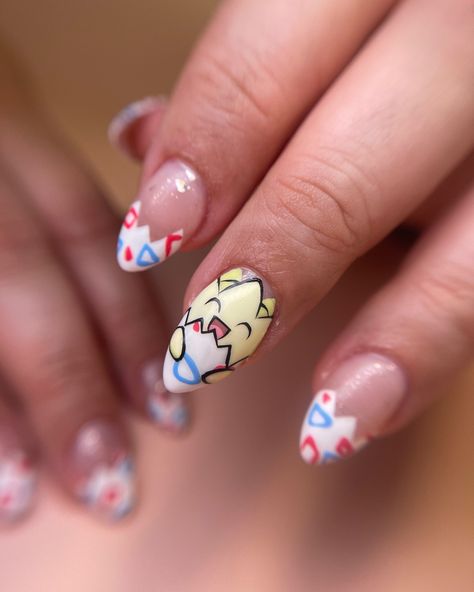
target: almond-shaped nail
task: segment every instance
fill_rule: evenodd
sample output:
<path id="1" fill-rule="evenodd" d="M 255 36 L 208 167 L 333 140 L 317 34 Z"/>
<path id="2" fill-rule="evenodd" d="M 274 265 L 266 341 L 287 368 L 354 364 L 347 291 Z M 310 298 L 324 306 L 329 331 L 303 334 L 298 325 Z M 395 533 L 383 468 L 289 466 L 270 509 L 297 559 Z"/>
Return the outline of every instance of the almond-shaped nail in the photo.
<path id="1" fill-rule="evenodd" d="M 251 356 L 262 340 L 272 321 L 276 302 L 265 282 L 252 271 L 242 268 L 235 268 L 221 275 L 208 286 L 195 298 L 172 335 L 165 360 L 163 375 L 165 388 L 172 393 L 190 391 L 207 384 L 213 384 L 228 376 Z"/>
<path id="2" fill-rule="evenodd" d="M 384 356 L 374 353 L 356 354 L 345 361 L 327 377 L 324 383 L 315 395 L 304 420 L 300 438 L 300 450 L 302 458 L 309 464 L 324 464 L 336 461 L 352 455 L 366 445 L 370 439 L 377 436 L 405 397 L 407 388 L 405 375 L 402 369 L 393 361 Z"/>
<path id="3" fill-rule="evenodd" d="M 166 390 L 163 380 L 163 361 L 153 360 L 142 367 L 142 378 L 145 391 L 146 408 L 150 418 L 159 427 L 165 430 L 175 432 L 180 432 L 184 430 L 188 427 L 190 416 L 188 405 L 181 394 L 175 393 L 171 393 Z"/>
<path id="4" fill-rule="evenodd" d="M 117 521 L 128 515 L 135 505 L 136 491 L 134 463 L 121 429 L 113 423 L 107 420 L 94 420 L 81 427 L 65 459 L 67 479 L 76 498 L 81 502 L 92 512 L 100 517 L 110 521 Z"/>
<path id="5" fill-rule="evenodd" d="M 134 156 L 129 148 L 128 135 L 132 127 L 142 118 L 158 111 L 164 111 L 166 106 L 166 98 L 161 96 L 153 97 L 149 96 L 131 103 L 121 110 L 111 121 L 108 128 L 108 137 L 111 144 L 123 152 L 128 156 Z"/>
<path id="6" fill-rule="evenodd" d="M 5 523 L 10 523 L 15 522 L 25 516 L 31 509 L 36 489 L 37 477 L 37 473 L 34 467 L 32 460 L 24 450 L 18 449 L 12 449 L 0 455 L 0 522 Z"/>
<path id="7" fill-rule="evenodd" d="M 118 239 L 117 250 L 117 257 L 120 267 L 127 271 L 142 271 L 161 263 L 178 251 L 183 243 L 197 230 L 204 216 L 206 207 L 206 196 L 202 180 L 192 168 L 180 160 L 173 159 L 164 163 L 151 178 L 141 191 L 137 199 L 131 206 L 125 217 Z"/>

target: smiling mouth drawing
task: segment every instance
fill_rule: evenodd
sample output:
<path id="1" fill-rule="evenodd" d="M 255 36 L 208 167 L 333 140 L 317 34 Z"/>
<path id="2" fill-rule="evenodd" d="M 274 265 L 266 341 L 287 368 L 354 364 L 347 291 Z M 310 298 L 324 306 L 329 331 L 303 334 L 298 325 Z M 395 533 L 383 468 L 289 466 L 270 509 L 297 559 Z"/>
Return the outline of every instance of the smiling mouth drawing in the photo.
<path id="1" fill-rule="evenodd" d="M 230 332 L 230 329 L 219 317 L 215 316 L 210 320 L 208 327 L 208 332 L 214 332 L 216 341 L 218 341 Z"/>

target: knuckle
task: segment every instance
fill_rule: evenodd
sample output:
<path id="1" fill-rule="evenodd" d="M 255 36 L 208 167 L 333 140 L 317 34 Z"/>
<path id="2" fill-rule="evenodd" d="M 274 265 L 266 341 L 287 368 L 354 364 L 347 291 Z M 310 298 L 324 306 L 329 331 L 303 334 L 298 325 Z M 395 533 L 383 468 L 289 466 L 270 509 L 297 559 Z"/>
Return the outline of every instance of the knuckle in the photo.
<path id="1" fill-rule="evenodd" d="M 294 165 L 289 167 L 290 172 L 275 178 L 276 186 L 269 193 L 266 201 L 276 219 L 281 219 L 286 227 L 293 227 L 298 230 L 292 235 L 306 246 L 318 251 L 322 249 L 338 255 L 357 255 L 364 249 L 372 234 L 372 217 L 369 209 L 370 197 L 373 184 L 361 170 L 344 156 L 332 153 L 331 156 L 317 157 L 313 155 L 300 157 Z"/>
<path id="2" fill-rule="evenodd" d="M 237 64 L 227 56 L 227 52 L 214 51 L 204 55 L 194 73 L 194 84 L 199 88 L 202 99 L 206 104 L 208 113 L 207 118 L 212 121 L 224 120 L 226 125 L 245 135 L 261 133 L 262 129 L 268 129 L 273 123 L 274 106 L 276 102 L 276 95 L 281 91 L 276 79 L 265 66 L 259 67 L 263 60 L 254 55 L 249 60 L 245 56 L 245 52 L 239 49 L 238 53 L 239 59 Z"/>

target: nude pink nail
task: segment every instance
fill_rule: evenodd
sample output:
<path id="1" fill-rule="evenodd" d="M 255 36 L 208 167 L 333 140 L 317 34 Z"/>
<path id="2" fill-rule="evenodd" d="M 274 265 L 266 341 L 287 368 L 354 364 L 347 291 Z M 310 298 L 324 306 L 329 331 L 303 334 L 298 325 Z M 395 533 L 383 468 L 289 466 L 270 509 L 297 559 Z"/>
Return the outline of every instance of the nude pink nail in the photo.
<path id="1" fill-rule="evenodd" d="M 195 171 L 181 160 L 173 159 L 163 164 L 139 193 L 138 198 L 131 206 L 125 217 L 119 236 L 117 248 L 117 257 L 120 267 L 127 271 L 141 271 L 152 267 L 164 261 L 179 250 L 182 245 L 197 229 L 201 223 L 205 213 L 206 203 L 206 195 L 202 181 Z"/>
<path id="2" fill-rule="evenodd" d="M 108 520 L 114 521 L 119 520 L 129 513 L 134 508 L 136 493 L 134 463 L 121 429 L 109 420 L 104 419 L 91 421 L 81 427 L 67 453 L 65 460 L 65 471 L 67 480 L 75 496 L 94 513 Z"/>
<path id="3" fill-rule="evenodd" d="M 365 446 L 370 439 L 377 436 L 405 397 L 407 389 L 405 374 L 396 363 L 384 356 L 373 353 L 356 354 L 345 361 L 328 376 L 315 395 L 304 420 L 300 438 L 300 450 L 302 458 L 309 464 L 324 464 L 336 461 L 351 455 Z"/>

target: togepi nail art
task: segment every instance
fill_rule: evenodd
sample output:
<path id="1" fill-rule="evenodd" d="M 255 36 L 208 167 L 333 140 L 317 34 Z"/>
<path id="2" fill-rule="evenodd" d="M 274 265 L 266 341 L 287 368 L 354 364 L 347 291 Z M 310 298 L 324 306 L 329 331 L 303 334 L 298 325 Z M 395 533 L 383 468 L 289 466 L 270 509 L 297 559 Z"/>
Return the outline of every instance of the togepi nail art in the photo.
<path id="1" fill-rule="evenodd" d="M 14 521 L 20 518 L 30 509 L 36 487 L 36 473 L 32 464 L 25 454 L 20 451 L 0 460 L 0 520 L 8 522 Z"/>
<path id="2" fill-rule="evenodd" d="M 400 404 L 407 391 L 407 383 L 403 370 L 391 360 L 379 354 L 369 352 L 354 355 L 337 366 L 330 375 L 325 377 L 326 388 L 319 390 L 313 399 L 303 423 L 300 439 L 300 450 L 302 458 L 309 464 L 326 464 L 349 456 L 361 449 L 375 436 L 381 432 L 389 419 Z"/>
<path id="3" fill-rule="evenodd" d="M 176 432 L 181 431 L 186 428 L 190 420 L 190 416 L 187 403 L 181 394 L 175 393 L 169 393 L 165 388 L 162 375 L 163 361 L 151 361 L 142 368 L 142 378 L 146 393 L 146 404 L 148 413 L 152 420 L 160 427 L 166 430 Z"/>
<path id="4" fill-rule="evenodd" d="M 108 519 L 119 520 L 131 511 L 135 503 L 135 488 L 134 467 L 132 459 L 128 456 L 121 456 L 112 465 L 102 464 L 96 467 L 89 476 L 78 488 L 77 495 L 90 509 Z"/>
<path id="5" fill-rule="evenodd" d="M 126 215 L 119 235 L 117 247 L 117 259 L 121 268 L 127 271 L 142 271 L 163 262 L 179 250 L 186 236 L 191 236 L 201 222 L 205 209 L 205 197 L 202 183 L 197 174 L 189 166 L 178 160 L 172 160 L 163 164 L 142 190 L 137 199 L 132 205 Z"/>
<path id="6" fill-rule="evenodd" d="M 321 390 L 316 394 L 304 420 L 300 441 L 300 449 L 303 459 L 309 464 L 324 464 L 336 461 L 352 454 L 363 447 L 367 442 L 367 438 L 355 438 L 357 423 L 356 417 L 342 416 L 336 415 L 336 403 L 337 393 L 333 390 Z"/>
<path id="7" fill-rule="evenodd" d="M 156 241 L 152 241 L 150 237 L 150 229 L 148 225 L 140 225 L 138 223 L 141 207 L 141 201 L 136 201 L 132 205 L 127 213 L 119 235 L 117 246 L 117 257 L 120 267 L 127 271 L 139 271 L 145 268 L 151 267 L 163 262 L 170 256 L 179 250 L 183 236 L 183 230 L 180 229 L 171 233 L 165 237 Z"/>
<path id="8" fill-rule="evenodd" d="M 275 307 L 275 299 L 269 295 L 263 281 L 252 272 L 241 268 L 235 268 L 221 275 L 196 297 L 172 335 L 165 361 L 163 375 L 164 383 L 167 390 L 173 392 L 191 391 L 205 384 L 213 384 L 228 376 L 254 352 L 263 338 L 272 320 Z"/>

